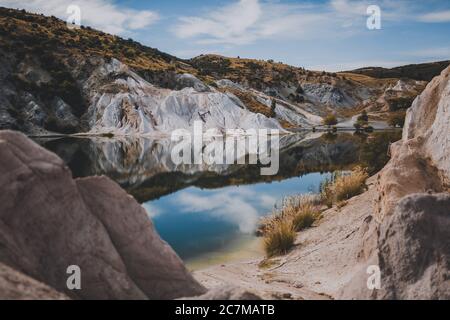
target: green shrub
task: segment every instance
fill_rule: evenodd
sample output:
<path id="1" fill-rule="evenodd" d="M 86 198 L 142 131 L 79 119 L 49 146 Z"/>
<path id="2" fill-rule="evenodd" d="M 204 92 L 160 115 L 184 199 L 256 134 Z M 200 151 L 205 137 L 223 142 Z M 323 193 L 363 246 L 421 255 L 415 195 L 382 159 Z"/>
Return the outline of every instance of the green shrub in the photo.
<path id="1" fill-rule="evenodd" d="M 358 122 L 364 123 L 368 123 L 369 119 L 367 112 L 364 110 L 363 110 L 360 116 L 357 118 Z"/>
<path id="2" fill-rule="evenodd" d="M 330 127 L 336 125 L 338 122 L 336 116 L 332 114 L 328 114 L 323 120 L 323 125 L 329 126 Z"/>

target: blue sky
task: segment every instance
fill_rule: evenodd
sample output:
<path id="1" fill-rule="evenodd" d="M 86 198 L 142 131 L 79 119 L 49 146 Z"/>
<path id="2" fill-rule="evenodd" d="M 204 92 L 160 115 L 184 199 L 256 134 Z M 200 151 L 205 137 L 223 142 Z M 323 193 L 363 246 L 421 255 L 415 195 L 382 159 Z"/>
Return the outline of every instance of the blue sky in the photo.
<path id="1" fill-rule="evenodd" d="M 82 24 L 89 25 L 105 31 L 128 37 L 182 58 L 189 58 L 204 53 L 216 53 L 228 56 L 237 56 L 281 61 L 293 65 L 306 67 L 310 69 L 335 71 L 367 66 L 382 66 L 389 67 L 411 63 L 450 59 L 450 0 L 415 1 L 411 0 L 326 0 L 319 1 L 304 0 L 211 0 L 207 1 L 193 0 L 138 1 L 122 0 L 30 0 L 26 2 L 15 0 L 0 0 L 0 5 L 53 15 L 66 19 L 69 15 L 66 11 L 68 5 L 75 4 L 80 7 Z M 368 5 L 378 5 L 381 10 L 381 30 L 369 30 L 366 26 Z"/>

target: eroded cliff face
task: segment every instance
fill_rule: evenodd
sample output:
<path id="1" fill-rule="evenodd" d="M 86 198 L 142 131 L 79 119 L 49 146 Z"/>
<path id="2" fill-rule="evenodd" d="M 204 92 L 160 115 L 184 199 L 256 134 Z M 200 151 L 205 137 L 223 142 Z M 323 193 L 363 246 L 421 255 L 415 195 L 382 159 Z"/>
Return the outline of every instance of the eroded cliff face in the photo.
<path id="1" fill-rule="evenodd" d="M 117 135 L 148 135 L 154 133 L 169 133 L 177 129 L 192 129 L 195 121 L 201 122 L 205 130 L 210 129 L 216 129 L 223 134 L 228 129 L 248 129 L 255 128 L 282 129 L 278 121 L 250 111 L 236 98 L 203 85 L 199 80 L 192 76 L 179 77 L 180 82 L 192 86 L 178 91 L 159 88 L 150 84 L 117 60 L 113 59 L 108 63 L 101 64 L 87 80 L 84 86 L 90 97 L 90 102 L 87 118 L 89 122 L 90 133 L 111 133 Z"/>

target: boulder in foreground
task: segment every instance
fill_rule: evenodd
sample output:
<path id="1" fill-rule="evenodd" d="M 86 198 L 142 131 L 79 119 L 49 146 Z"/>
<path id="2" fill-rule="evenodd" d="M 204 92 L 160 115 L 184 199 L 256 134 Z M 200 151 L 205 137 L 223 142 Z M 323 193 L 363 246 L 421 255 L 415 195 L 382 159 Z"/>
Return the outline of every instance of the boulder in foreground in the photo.
<path id="1" fill-rule="evenodd" d="M 0 262 L 75 298 L 90 299 L 172 299 L 203 294 L 206 290 L 195 281 L 171 247 L 159 237 L 146 213 L 145 209 L 115 183 L 106 177 L 97 177 L 74 180 L 70 171 L 60 158 L 34 143 L 22 134 L 10 131 L 0 131 L 0 181 L 2 188 L 0 195 Z M 81 290 L 69 291 L 65 282 L 69 276 L 66 272 L 69 265 L 78 265 L 81 270 Z"/>

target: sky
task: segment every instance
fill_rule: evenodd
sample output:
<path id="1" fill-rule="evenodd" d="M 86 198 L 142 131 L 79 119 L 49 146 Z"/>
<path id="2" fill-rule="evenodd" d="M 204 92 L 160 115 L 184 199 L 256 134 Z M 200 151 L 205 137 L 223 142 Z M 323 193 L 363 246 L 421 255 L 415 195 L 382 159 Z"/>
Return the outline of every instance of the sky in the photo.
<path id="1" fill-rule="evenodd" d="M 82 24 L 127 38 L 131 38 L 144 44 L 182 58 L 190 58 L 203 54 L 212 53 L 235 57 L 241 57 L 280 61 L 292 65 L 315 70 L 340 71 L 370 66 L 392 67 L 407 64 L 443 60 L 450 60 L 450 0 L 444 0 L 299 0 L 163 0 L 132 1 L 125 0 L 0 0 L 0 6 L 25 9 L 32 12 L 54 15 L 65 20 L 72 14 L 66 10 L 71 5 L 77 5 L 80 9 Z M 377 21 L 378 16 L 381 28 L 367 28 L 367 20 Z M 380 9 L 380 15 L 373 16 L 374 11 L 367 11 L 373 4 Z"/>

